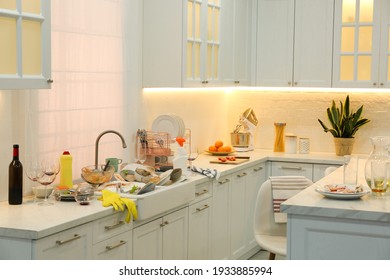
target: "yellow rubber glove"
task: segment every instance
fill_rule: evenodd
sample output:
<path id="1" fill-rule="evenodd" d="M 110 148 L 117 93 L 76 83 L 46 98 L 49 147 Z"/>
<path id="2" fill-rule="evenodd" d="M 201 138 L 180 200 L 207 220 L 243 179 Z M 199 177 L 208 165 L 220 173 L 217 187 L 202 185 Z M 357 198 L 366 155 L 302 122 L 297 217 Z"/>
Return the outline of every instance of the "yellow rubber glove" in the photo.
<path id="1" fill-rule="evenodd" d="M 131 220 L 131 215 L 132 215 L 134 220 L 137 220 L 138 216 L 138 214 L 135 202 L 132 200 L 128 198 L 120 198 L 121 201 L 126 205 L 128 212 L 126 217 L 126 221 L 128 224 Z"/>
<path id="2" fill-rule="evenodd" d="M 122 211 L 124 211 L 124 207 L 119 194 L 112 192 L 108 190 L 103 189 L 102 192 L 102 196 L 98 199 L 102 200 L 102 206 L 107 207 L 111 205 L 113 206 L 116 211 L 117 211 L 120 209 Z"/>

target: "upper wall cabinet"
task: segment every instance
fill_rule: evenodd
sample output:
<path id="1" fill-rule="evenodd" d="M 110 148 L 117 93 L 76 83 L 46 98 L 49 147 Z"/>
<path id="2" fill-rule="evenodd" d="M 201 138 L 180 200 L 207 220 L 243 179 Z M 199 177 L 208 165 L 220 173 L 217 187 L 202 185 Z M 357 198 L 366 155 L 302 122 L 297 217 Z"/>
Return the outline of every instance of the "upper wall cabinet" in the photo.
<path id="1" fill-rule="evenodd" d="M 336 0 L 335 11 L 335 27 L 334 54 L 333 87 L 358 87 L 362 88 L 379 87 L 389 87 L 390 75 L 389 55 L 390 55 L 389 33 L 390 19 L 390 1 L 386 0 Z"/>
<path id="2" fill-rule="evenodd" d="M 331 87 L 332 67 L 333 18 L 334 0 L 258 0 L 257 41 L 256 86 L 286 86 L 315 87 Z"/>
<path id="3" fill-rule="evenodd" d="M 247 67 L 251 60 L 249 47 L 251 27 L 247 13 L 251 11 L 250 0 L 172 0 L 168 1 L 154 0 L 143 0 L 143 87 L 194 87 L 231 85 L 239 83 L 245 84 L 249 82 L 250 71 Z"/>
<path id="4" fill-rule="evenodd" d="M 50 0 L 31 0 L 27 1 L 17 0 L 9 0 L 7 1 L 0 1 L 0 37 L 1 41 L 0 48 L 0 89 L 41 89 L 50 88 L 52 82 L 51 77 L 50 24 Z"/>
<path id="5" fill-rule="evenodd" d="M 223 13 L 221 17 L 222 35 L 223 43 L 221 47 L 221 74 L 221 78 L 224 84 L 228 86 L 244 86 L 251 85 L 253 79 L 251 77 L 254 70 L 255 63 L 253 63 L 254 56 L 252 55 L 255 42 L 256 33 L 253 27 L 254 19 L 256 19 L 256 9 L 253 9 L 254 2 L 250 0 L 223 0 Z"/>

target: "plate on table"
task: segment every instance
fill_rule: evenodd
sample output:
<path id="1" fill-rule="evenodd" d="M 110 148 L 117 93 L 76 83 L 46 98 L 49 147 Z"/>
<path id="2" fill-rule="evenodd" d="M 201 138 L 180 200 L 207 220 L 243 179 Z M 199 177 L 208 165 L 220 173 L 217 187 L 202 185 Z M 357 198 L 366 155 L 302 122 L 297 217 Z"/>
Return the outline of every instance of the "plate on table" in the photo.
<path id="1" fill-rule="evenodd" d="M 212 155 L 217 156 L 226 156 L 232 154 L 236 152 L 237 151 L 233 150 L 230 152 L 224 152 L 210 151 L 206 150 L 206 152 Z"/>
<path id="2" fill-rule="evenodd" d="M 347 200 L 357 199 L 361 197 L 371 193 L 371 189 L 365 186 L 359 185 L 334 184 L 327 184 L 327 185 L 316 187 L 315 191 L 323 195 L 328 198 L 334 199 Z"/>

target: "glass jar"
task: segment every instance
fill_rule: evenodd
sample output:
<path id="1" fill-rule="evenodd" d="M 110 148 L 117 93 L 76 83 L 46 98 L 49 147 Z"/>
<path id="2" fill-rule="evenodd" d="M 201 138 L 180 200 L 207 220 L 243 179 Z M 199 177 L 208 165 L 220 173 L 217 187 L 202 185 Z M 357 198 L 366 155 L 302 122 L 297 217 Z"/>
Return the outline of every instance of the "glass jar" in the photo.
<path id="1" fill-rule="evenodd" d="M 390 137 L 386 136 L 377 136 L 375 137 L 371 137 L 370 139 L 373 146 L 373 149 L 368 158 L 365 165 L 365 179 L 368 185 L 371 189 L 374 195 L 381 196 L 388 190 L 390 178 L 390 155 L 389 151 L 390 143 Z"/>
<path id="2" fill-rule="evenodd" d="M 285 152 L 285 139 L 284 132 L 286 124 L 287 123 L 274 123 L 275 127 L 275 137 L 274 148 L 274 152 Z"/>

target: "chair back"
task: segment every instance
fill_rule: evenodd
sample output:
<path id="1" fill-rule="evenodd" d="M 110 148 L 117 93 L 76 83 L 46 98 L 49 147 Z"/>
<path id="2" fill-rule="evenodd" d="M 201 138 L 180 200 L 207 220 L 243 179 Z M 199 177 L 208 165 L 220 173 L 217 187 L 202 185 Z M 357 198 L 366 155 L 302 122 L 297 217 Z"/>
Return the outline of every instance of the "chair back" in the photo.
<path id="1" fill-rule="evenodd" d="M 286 236 L 286 223 L 275 223 L 275 219 L 274 214 L 272 198 L 272 189 L 271 180 L 267 179 L 261 186 L 258 192 L 255 207 L 254 217 L 254 221 L 253 225 L 255 235 L 259 235 Z M 311 180 L 307 179 L 308 186 L 312 184 Z"/>

